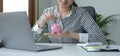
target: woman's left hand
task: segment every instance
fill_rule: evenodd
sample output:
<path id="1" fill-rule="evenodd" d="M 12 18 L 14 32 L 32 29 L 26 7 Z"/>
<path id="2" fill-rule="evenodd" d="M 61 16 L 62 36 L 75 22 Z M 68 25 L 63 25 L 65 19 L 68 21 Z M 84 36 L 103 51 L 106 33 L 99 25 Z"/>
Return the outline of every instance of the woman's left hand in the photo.
<path id="1" fill-rule="evenodd" d="M 46 33 L 44 34 L 54 38 L 61 37 L 59 38 L 63 37 L 67 37 L 70 38 L 79 39 L 79 34 L 74 32 L 70 32 L 70 31 L 65 30 L 61 33 L 57 34 Z"/>

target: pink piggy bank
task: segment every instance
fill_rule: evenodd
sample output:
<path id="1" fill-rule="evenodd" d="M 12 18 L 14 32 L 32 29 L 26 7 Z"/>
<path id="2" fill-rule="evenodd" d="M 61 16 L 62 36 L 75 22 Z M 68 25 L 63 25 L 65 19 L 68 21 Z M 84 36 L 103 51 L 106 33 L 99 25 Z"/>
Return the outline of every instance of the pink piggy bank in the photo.
<path id="1" fill-rule="evenodd" d="M 51 28 L 52 32 L 52 34 L 57 34 L 62 32 L 60 24 L 53 24 Z"/>

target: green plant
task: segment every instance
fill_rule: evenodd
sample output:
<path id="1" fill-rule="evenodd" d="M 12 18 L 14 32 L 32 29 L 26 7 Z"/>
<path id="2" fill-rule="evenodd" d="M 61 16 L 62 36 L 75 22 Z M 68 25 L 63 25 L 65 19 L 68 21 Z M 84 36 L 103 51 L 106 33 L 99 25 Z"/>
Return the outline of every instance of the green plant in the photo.
<path id="1" fill-rule="evenodd" d="M 116 16 L 120 16 L 120 14 L 115 14 L 105 17 L 100 14 L 96 13 L 96 22 L 100 28 L 103 32 L 105 36 L 107 36 L 111 33 L 107 32 L 106 28 L 107 30 L 107 24 L 114 23 L 115 23 L 119 20 L 115 19 L 118 17 Z M 113 40 L 109 39 L 105 40 L 107 41 L 107 44 L 114 43 L 115 44 Z"/>
<path id="2" fill-rule="evenodd" d="M 37 43 L 42 43 L 49 42 L 49 41 L 46 35 L 43 34 L 45 33 L 41 34 L 41 37 L 40 35 L 39 39 L 36 40 Z M 48 29 L 46 28 L 44 32 L 47 33 L 48 33 Z"/>

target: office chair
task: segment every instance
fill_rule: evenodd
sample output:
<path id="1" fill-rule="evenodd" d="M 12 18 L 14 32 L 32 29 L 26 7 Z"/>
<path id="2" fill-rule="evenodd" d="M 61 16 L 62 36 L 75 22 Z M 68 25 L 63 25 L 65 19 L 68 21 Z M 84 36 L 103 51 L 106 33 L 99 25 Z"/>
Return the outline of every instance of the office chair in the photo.
<path id="1" fill-rule="evenodd" d="M 86 7 L 81 7 L 83 8 L 87 10 L 87 11 L 96 22 L 96 12 L 94 7 L 90 6 L 84 6 Z M 84 29 L 83 33 L 87 33 Z"/>
<path id="2" fill-rule="evenodd" d="M 96 20 L 96 12 L 94 7 L 90 6 L 84 6 L 86 7 L 81 7 L 87 10 L 90 15 L 91 15 L 94 20 Z"/>

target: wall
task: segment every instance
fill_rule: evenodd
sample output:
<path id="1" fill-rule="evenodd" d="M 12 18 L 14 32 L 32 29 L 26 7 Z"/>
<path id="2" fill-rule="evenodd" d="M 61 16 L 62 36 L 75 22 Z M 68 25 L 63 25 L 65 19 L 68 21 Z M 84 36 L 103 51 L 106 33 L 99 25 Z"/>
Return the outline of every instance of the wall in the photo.
<path id="1" fill-rule="evenodd" d="M 107 16 L 112 14 L 116 14 L 120 12 L 120 7 L 119 9 L 120 2 L 119 4 L 120 0 L 76 0 L 77 4 L 80 6 L 94 6 L 95 7 L 97 12 L 103 15 Z"/>
<path id="2" fill-rule="evenodd" d="M 51 0 L 39 0 L 39 17 L 41 15 L 44 9 L 51 6 Z"/>
<path id="3" fill-rule="evenodd" d="M 51 0 L 51 6 L 55 6 L 57 4 L 57 0 Z"/>

